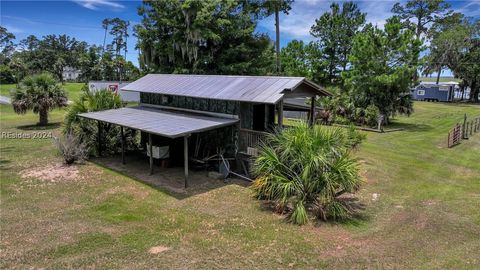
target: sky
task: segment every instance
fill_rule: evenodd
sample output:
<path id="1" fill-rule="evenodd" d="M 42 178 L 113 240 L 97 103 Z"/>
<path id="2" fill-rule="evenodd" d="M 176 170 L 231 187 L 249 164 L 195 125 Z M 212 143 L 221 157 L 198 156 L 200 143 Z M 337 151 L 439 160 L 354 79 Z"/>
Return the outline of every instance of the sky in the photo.
<path id="1" fill-rule="evenodd" d="M 16 36 L 18 42 L 29 35 L 35 35 L 39 37 L 50 34 L 66 34 L 91 44 L 103 44 L 104 31 L 101 26 L 101 21 L 106 18 L 118 17 L 122 19 L 130 21 L 131 25 L 128 47 L 127 59 L 138 65 L 138 53 L 135 49 L 136 40 L 133 34 L 132 26 L 139 23 L 141 19 L 136 10 L 142 1 L 94 0 L 47 1 L 2 1 L 0 3 L 0 25 L 6 28 Z M 314 39 L 309 33 L 310 28 L 321 14 L 328 10 L 330 5 L 334 1 L 320 0 L 296 0 L 292 6 L 292 10 L 287 14 L 280 14 L 281 40 L 281 47 L 285 46 L 288 42 L 294 39 L 309 41 Z M 390 0 L 370 1 L 360 0 L 357 3 L 362 11 L 367 13 L 367 21 L 377 25 L 381 27 L 392 14 L 390 10 L 396 1 Z M 470 17 L 480 18 L 480 0 L 466 0 L 464 1 L 447 1 L 455 11 L 461 12 Z M 267 33 L 273 40 L 275 36 L 274 17 L 270 16 L 259 22 L 256 32 Z M 449 76 L 452 74 L 448 71 L 441 76 Z"/>

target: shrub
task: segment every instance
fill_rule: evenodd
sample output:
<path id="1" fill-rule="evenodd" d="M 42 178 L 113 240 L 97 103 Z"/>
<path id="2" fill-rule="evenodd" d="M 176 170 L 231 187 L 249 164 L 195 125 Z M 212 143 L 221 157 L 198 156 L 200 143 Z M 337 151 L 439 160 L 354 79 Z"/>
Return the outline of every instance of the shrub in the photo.
<path id="1" fill-rule="evenodd" d="M 78 114 L 82 113 L 99 111 L 119 108 L 124 106 L 120 96 L 108 90 L 102 90 L 91 93 L 85 84 L 82 95 L 71 105 L 65 117 L 65 124 L 64 133 L 72 132 L 81 142 L 86 144 L 90 155 L 98 155 L 97 151 L 98 139 L 98 123 L 95 121 L 79 117 Z M 110 154 L 118 152 L 121 146 L 121 135 L 119 126 L 106 123 L 102 123 L 102 149 L 106 154 Z M 131 129 L 126 128 L 124 131 L 127 148 L 136 148 L 136 131 Z"/>
<path id="2" fill-rule="evenodd" d="M 353 148 L 351 149 L 356 149 L 366 138 L 366 134 L 357 131 L 354 125 L 350 125 L 348 129 L 347 130 L 347 137 L 351 147 Z"/>
<path id="3" fill-rule="evenodd" d="M 340 220 L 351 217 L 355 211 L 355 207 L 349 201 L 344 199 L 343 194 L 355 192 L 359 188 L 361 180 L 357 161 L 350 156 L 353 141 L 358 141 L 358 137 L 354 137 L 342 128 L 319 126 L 309 127 L 305 122 L 298 126 L 286 129 L 279 133 L 271 135 L 267 143 L 261 147 L 259 154 L 254 164 L 254 171 L 259 177 L 254 181 L 252 188 L 257 198 L 271 202 L 276 208 L 288 213 L 288 221 L 297 224 L 305 224 L 312 215 L 319 219 L 325 220 L 329 219 Z"/>
<path id="4" fill-rule="evenodd" d="M 88 151 L 85 143 L 82 143 L 70 132 L 63 135 L 63 137 L 54 137 L 55 144 L 60 153 L 63 157 L 64 163 L 68 165 L 72 164 L 76 161 L 82 162 L 88 158 Z"/>
<path id="5" fill-rule="evenodd" d="M 372 104 L 365 109 L 365 123 L 369 126 L 376 126 L 378 122 L 378 118 L 380 114 L 378 107 Z"/>
<path id="6" fill-rule="evenodd" d="M 0 83 L 3 84 L 8 84 L 15 83 L 15 78 L 13 73 L 9 66 L 2 64 L 0 66 Z"/>

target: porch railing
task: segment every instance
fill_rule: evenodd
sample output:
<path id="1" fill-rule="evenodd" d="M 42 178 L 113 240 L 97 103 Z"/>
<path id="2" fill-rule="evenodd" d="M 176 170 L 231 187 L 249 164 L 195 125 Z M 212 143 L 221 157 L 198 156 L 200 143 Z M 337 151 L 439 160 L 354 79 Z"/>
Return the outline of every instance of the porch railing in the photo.
<path id="1" fill-rule="evenodd" d="M 248 152 L 248 148 L 257 148 L 260 144 L 266 140 L 266 139 L 270 134 L 266 132 L 259 131 L 247 129 L 240 129 L 239 134 L 239 151 L 247 153 Z"/>

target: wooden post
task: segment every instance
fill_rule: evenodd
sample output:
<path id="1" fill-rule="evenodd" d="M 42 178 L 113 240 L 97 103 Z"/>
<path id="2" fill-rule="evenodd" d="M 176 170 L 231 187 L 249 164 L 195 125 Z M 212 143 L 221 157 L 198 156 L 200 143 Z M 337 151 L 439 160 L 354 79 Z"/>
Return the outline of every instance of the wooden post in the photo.
<path id="1" fill-rule="evenodd" d="M 277 114 L 278 120 L 278 126 L 281 130 L 283 127 L 283 99 L 279 101 L 278 106 Z"/>
<path id="2" fill-rule="evenodd" d="M 98 135 L 97 140 L 98 140 L 98 144 L 97 149 L 99 158 L 101 156 L 102 146 L 101 148 L 102 134 L 102 125 L 101 121 L 97 121 L 98 126 L 97 127 L 98 131 Z"/>
<path id="3" fill-rule="evenodd" d="M 464 119 L 462 133 L 462 137 L 463 139 L 467 139 L 468 138 L 467 135 L 468 133 L 465 132 L 468 131 L 467 122 L 466 124 L 467 120 L 467 116 L 468 115 L 464 114 Z"/>
<path id="4" fill-rule="evenodd" d="M 309 125 L 312 126 L 314 125 L 315 121 L 315 105 L 316 97 L 314 96 L 312 96 L 311 99 L 310 116 L 309 121 Z"/>
<path id="5" fill-rule="evenodd" d="M 127 163 L 125 161 L 125 141 L 124 130 L 123 126 L 119 127 L 121 128 L 121 140 L 122 156 L 122 164 L 123 164 Z"/>
<path id="6" fill-rule="evenodd" d="M 450 138 L 450 131 L 448 134 L 447 145 L 449 149 L 451 147 L 450 142 L 451 141 Z"/>
<path id="7" fill-rule="evenodd" d="M 188 137 L 189 135 L 185 136 L 184 137 L 184 188 L 186 189 L 188 186 Z"/>
<path id="8" fill-rule="evenodd" d="M 153 173 L 153 159 L 152 138 L 151 133 L 148 134 L 149 143 L 149 147 L 150 155 L 149 159 L 150 167 L 150 175 L 154 174 Z"/>

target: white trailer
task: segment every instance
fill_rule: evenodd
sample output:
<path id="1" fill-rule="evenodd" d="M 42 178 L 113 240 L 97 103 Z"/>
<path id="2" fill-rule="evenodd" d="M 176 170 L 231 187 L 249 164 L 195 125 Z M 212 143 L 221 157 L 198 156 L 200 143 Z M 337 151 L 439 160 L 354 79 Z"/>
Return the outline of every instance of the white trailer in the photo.
<path id="1" fill-rule="evenodd" d="M 121 83 L 117 81 L 89 81 L 88 86 L 89 84 L 89 89 L 91 92 L 95 92 L 102 89 L 106 89 L 116 93 L 119 94 L 123 101 L 134 102 L 139 102 L 140 100 L 140 96 L 139 92 L 135 92 L 119 90 L 123 87 L 131 82 L 121 82 Z"/>

